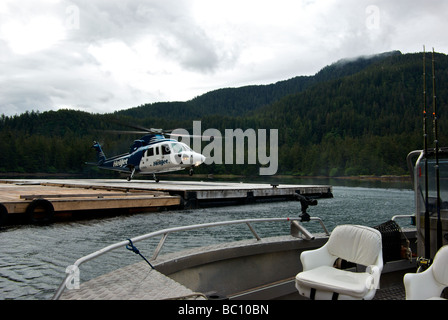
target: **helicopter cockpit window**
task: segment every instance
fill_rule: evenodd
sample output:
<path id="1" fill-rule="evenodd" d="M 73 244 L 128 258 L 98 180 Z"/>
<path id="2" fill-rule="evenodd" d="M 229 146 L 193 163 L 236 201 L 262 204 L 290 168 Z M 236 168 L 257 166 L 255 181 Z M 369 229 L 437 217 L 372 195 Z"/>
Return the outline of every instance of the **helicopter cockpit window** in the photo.
<path id="1" fill-rule="evenodd" d="M 183 144 L 177 143 L 172 143 L 171 146 L 174 153 L 180 153 L 185 150 L 184 149 L 182 145 Z"/>
<path id="2" fill-rule="evenodd" d="M 171 153 L 171 150 L 169 145 L 165 144 L 161 146 L 162 150 L 162 155 L 166 155 Z"/>
<path id="3" fill-rule="evenodd" d="M 147 157 L 153 156 L 154 154 L 154 149 L 153 148 L 149 148 L 147 151 Z"/>

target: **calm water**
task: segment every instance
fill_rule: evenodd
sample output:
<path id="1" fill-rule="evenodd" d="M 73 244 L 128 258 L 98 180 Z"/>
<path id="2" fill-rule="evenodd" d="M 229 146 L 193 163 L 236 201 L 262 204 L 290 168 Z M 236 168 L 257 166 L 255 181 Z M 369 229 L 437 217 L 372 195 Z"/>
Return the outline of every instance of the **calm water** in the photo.
<path id="1" fill-rule="evenodd" d="M 16 226 L 0 229 L 0 299 L 26 299 L 39 300 L 50 299 L 65 275 L 65 269 L 80 257 L 95 251 L 107 245 L 139 235 L 170 227 L 224 220 L 232 220 L 248 218 L 294 217 L 300 215 L 300 202 L 281 202 L 258 204 L 247 206 L 224 207 L 142 214 L 84 221 L 57 223 L 47 226 Z M 317 206 L 309 207 L 309 215 L 321 217 L 330 231 L 338 224 L 353 223 L 375 226 L 388 220 L 394 215 L 403 214 L 412 214 L 414 210 L 414 201 L 413 192 L 410 187 L 399 185 L 382 185 L 378 187 L 350 186 L 333 186 L 334 199 L 320 199 Z M 246 225 L 187 232 L 169 237 L 161 253 L 173 251 L 181 247 L 189 247 L 235 239 L 252 238 L 251 234 Z M 118 267 L 141 261 L 140 257 L 124 248 L 81 266 L 81 282 Z M 265 223 L 253 224 L 260 237 L 284 234 L 289 233 L 289 224 L 285 223 Z M 136 243 L 142 254 L 149 258 L 159 239 L 155 239 Z M 322 232 L 318 222 L 310 222 L 305 225 L 311 232 Z M 401 225 L 407 226 L 407 218 Z"/>

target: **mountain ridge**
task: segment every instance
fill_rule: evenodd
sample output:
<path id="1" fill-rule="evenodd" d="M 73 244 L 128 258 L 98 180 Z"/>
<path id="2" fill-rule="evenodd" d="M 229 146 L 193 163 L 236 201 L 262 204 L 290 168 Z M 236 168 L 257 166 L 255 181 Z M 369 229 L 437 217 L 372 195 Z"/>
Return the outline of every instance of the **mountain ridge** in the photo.
<path id="1" fill-rule="evenodd" d="M 355 58 L 342 59 L 334 63 L 323 68 L 313 76 L 296 76 L 292 78 L 265 85 L 251 85 L 239 87 L 226 88 L 222 88 L 210 91 L 184 102 L 160 102 L 152 103 L 120 111 L 115 112 L 115 114 L 135 117 L 139 117 L 148 112 L 152 112 L 155 117 L 161 117 L 168 116 L 168 112 L 179 114 L 181 119 L 185 119 L 185 110 L 179 110 L 179 107 L 187 107 L 190 113 L 190 118 L 212 115 L 243 116 L 248 112 L 251 112 L 262 106 L 268 105 L 289 95 L 301 92 L 311 86 L 321 82 L 343 77 L 358 72 L 370 65 L 387 57 L 397 55 L 401 55 L 401 51 L 391 51 L 383 53 L 367 56 L 362 56 Z"/>

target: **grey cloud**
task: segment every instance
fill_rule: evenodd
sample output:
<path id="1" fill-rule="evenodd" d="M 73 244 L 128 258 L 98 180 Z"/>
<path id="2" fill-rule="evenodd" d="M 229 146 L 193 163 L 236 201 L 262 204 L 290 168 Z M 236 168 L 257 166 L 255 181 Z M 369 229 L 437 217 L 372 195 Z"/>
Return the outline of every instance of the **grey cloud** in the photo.
<path id="1" fill-rule="evenodd" d="M 176 33 L 168 34 L 160 39 L 158 45 L 159 48 L 163 54 L 170 57 L 174 60 L 179 62 L 184 68 L 201 71 L 212 71 L 219 63 L 219 58 L 212 41 L 205 36 L 201 30 L 189 30 L 182 34 Z"/>
<path id="2" fill-rule="evenodd" d="M 448 38 L 443 35 L 447 22 L 444 14 L 448 11 L 448 1 L 432 0 L 425 1 L 407 0 L 375 0 L 309 1 L 302 9 L 315 8 L 303 22 L 290 13 L 287 24 L 276 23 L 289 8 L 287 0 L 283 9 L 264 13 L 264 1 L 256 2 L 257 10 L 245 13 L 238 10 L 239 17 L 260 11 L 260 21 L 253 19 L 253 24 L 239 21 L 209 29 L 196 19 L 189 0 L 149 0 L 145 1 L 125 0 L 62 0 L 58 2 L 9 1 L 6 6 L 9 11 L 6 16 L 0 16 L 0 29 L 5 20 L 14 19 L 24 22 L 37 15 L 52 15 L 64 20 L 70 18 L 66 9 L 73 5 L 79 12 L 79 27 L 66 30 L 67 37 L 53 47 L 27 55 L 15 55 L 4 40 L 0 39 L 0 114 L 16 113 L 35 108 L 42 110 L 71 106 L 98 112 L 130 107 L 149 102 L 173 100 L 174 94 L 182 90 L 188 99 L 212 89 L 247 84 L 274 82 L 298 75 L 313 74 L 323 67 L 340 59 L 395 50 L 410 52 L 421 50 L 423 44 L 443 52 L 448 50 Z M 100 48 L 105 44 L 113 42 L 123 43 L 131 49 L 145 41 L 144 45 L 157 52 L 147 59 L 154 59 L 139 76 L 150 83 L 147 89 L 118 80 L 109 74 L 100 58 L 92 54 L 90 47 Z M 370 17 L 365 8 L 373 4 L 379 9 L 380 26 L 373 30 L 366 27 L 366 20 Z M 265 47 L 268 54 L 255 57 Z M 234 1 L 235 10 L 241 9 L 238 2 Z"/>
<path id="3" fill-rule="evenodd" d="M 159 40 L 151 45 L 156 46 L 164 56 L 171 58 L 185 68 L 198 71 L 211 71 L 220 63 L 220 57 L 212 39 L 208 38 L 205 32 L 190 18 L 189 9 L 184 1 L 171 0 L 169 1 L 87 1 L 73 1 L 79 6 L 80 20 L 80 27 L 78 31 L 73 32 L 73 39 L 77 41 L 83 41 L 91 43 L 100 43 L 109 39 L 117 39 L 129 45 L 133 45 L 137 41 L 146 36 L 152 35 Z"/>

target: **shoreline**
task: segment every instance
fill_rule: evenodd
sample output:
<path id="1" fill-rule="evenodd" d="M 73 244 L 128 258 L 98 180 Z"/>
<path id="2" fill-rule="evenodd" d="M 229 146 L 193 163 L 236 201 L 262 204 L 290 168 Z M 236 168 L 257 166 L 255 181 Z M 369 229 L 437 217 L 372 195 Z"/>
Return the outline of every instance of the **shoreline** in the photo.
<path id="1" fill-rule="evenodd" d="M 399 176 L 391 175 L 373 176 L 375 175 L 345 176 L 336 176 L 332 177 L 328 176 L 306 176 L 284 175 L 262 176 L 247 176 L 243 175 L 221 174 L 216 175 L 212 174 L 195 174 L 193 178 L 204 179 L 229 179 L 246 178 L 251 179 L 255 178 L 280 179 L 322 179 L 348 180 L 371 181 L 386 181 L 411 182 L 411 178 L 410 175 Z M 56 178 L 60 177 L 69 178 L 86 178 L 84 174 L 68 173 L 0 173 L 0 179 L 5 178 L 22 178 L 26 177 L 39 178 Z M 175 174 L 171 173 L 166 175 L 166 177 L 172 177 L 176 178 L 180 177 L 187 178 L 191 178 L 185 174 Z M 97 176 L 91 176 L 90 179 L 104 178 L 108 178 L 101 175 Z"/>

